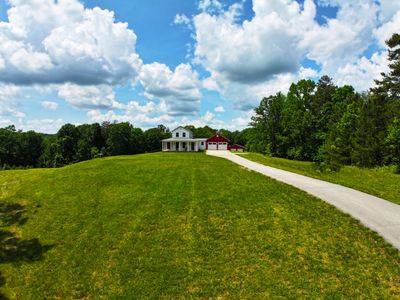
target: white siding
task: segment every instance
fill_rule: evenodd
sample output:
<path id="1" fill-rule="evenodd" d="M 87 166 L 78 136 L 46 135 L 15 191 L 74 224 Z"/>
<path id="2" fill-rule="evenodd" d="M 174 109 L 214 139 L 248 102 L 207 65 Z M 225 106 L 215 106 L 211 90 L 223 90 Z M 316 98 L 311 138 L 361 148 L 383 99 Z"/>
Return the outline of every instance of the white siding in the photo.
<path id="1" fill-rule="evenodd" d="M 189 138 L 193 138 L 193 136 L 192 132 L 182 127 L 179 127 L 172 131 L 172 138 L 177 138 L 182 139 Z"/>

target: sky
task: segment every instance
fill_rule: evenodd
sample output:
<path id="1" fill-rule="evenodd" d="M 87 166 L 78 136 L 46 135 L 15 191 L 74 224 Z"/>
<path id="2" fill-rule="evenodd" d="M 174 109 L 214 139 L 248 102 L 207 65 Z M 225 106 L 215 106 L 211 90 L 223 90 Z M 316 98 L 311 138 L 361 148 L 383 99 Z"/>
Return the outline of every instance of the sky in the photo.
<path id="1" fill-rule="evenodd" d="M 400 32 L 400 0 L 169 0 L 0 0 L 0 128 L 13 124 L 20 130 L 33 130 L 46 133 L 55 133 L 65 123 L 81 124 L 107 121 L 130 122 L 136 127 L 145 129 L 163 124 L 172 129 L 179 125 L 209 126 L 219 129 L 239 130 L 248 126 L 253 110 L 263 98 L 281 91 L 286 93 L 291 83 L 303 79 L 317 80 L 323 75 L 329 75 L 337 85 L 352 85 L 359 91 L 367 91 L 387 68 L 387 51 L 385 42 L 394 32 Z"/>

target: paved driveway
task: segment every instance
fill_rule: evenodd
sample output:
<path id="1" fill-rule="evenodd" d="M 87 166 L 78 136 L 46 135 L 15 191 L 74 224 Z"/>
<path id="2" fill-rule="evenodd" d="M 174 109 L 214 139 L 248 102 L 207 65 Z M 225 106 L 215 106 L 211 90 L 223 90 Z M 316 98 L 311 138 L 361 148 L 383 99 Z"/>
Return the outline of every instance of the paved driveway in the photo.
<path id="1" fill-rule="evenodd" d="M 300 189 L 335 206 L 342 211 L 349 214 L 369 228 L 377 232 L 390 243 L 395 247 L 400 250 L 400 205 L 395 204 L 377 197 L 346 187 L 297 174 L 263 165 L 246 159 L 228 151 L 207 151 L 208 155 L 216 156 L 227 159 L 235 163 Z"/>

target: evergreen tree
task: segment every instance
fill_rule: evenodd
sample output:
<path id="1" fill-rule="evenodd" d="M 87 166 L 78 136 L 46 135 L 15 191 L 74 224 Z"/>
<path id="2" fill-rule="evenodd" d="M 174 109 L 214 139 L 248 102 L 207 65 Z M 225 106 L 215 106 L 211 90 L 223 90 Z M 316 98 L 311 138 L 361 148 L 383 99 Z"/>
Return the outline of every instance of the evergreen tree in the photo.
<path id="1" fill-rule="evenodd" d="M 400 117 L 394 119 L 390 125 L 388 130 L 388 134 L 385 141 L 387 146 L 389 150 L 389 154 L 387 158 L 389 162 L 395 164 L 396 168 L 396 173 L 400 174 Z"/>

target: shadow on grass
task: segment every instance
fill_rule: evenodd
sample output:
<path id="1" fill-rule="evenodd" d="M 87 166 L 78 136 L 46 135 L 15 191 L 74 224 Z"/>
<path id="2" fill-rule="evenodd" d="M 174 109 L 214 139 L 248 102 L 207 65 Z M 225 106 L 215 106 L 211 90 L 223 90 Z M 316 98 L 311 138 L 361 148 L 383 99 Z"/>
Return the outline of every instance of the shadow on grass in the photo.
<path id="1" fill-rule="evenodd" d="M 27 263 L 41 260 L 46 252 L 51 249 L 54 245 L 42 245 L 38 239 L 22 240 L 13 233 L 7 229 L 9 226 L 16 225 L 23 225 L 28 219 L 23 215 L 26 212 L 25 207 L 19 204 L 0 203 L 0 264 L 11 263 L 19 263 L 23 262 Z M 6 281 L 2 274 L 0 272 L 0 286 L 4 285 Z M 7 299 L 6 296 L 0 293 L 0 299 Z"/>

